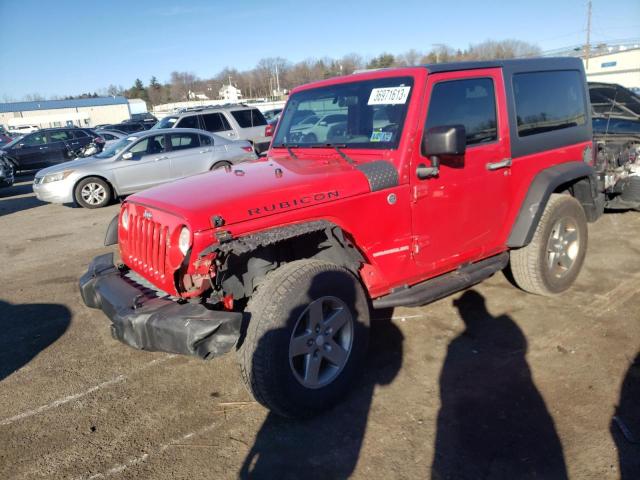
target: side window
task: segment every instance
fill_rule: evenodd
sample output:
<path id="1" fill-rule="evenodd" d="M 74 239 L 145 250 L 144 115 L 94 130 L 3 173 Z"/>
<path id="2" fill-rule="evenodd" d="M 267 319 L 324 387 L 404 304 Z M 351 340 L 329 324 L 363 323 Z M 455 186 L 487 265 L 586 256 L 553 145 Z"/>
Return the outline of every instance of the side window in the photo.
<path id="1" fill-rule="evenodd" d="M 250 110 L 239 110 L 235 111 L 232 111 L 231 114 L 241 128 L 249 128 L 252 126 L 251 115 Z"/>
<path id="2" fill-rule="evenodd" d="M 466 132 L 467 145 L 473 145 L 497 140 L 497 121 L 495 96 L 493 82 L 490 78 L 476 78 L 439 82 L 433 87 L 426 121 L 425 129 L 433 127 L 449 125 L 464 125 Z"/>
<path id="3" fill-rule="evenodd" d="M 210 132 L 217 132 L 231 130 L 231 128 L 226 119 L 222 114 L 218 113 L 211 113 L 207 114 L 203 114 L 202 117 L 204 124 L 204 129 Z"/>
<path id="4" fill-rule="evenodd" d="M 183 128 L 187 128 L 200 129 L 200 126 L 198 120 L 198 115 L 192 115 L 190 116 L 184 117 L 180 119 L 176 126 L 176 127 Z"/>
<path id="5" fill-rule="evenodd" d="M 18 143 L 22 143 L 25 145 L 30 146 L 34 146 L 46 144 L 46 136 L 44 132 L 39 134 L 39 132 L 27 136 Z"/>
<path id="6" fill-rule="evenodd" d="M 151 137 L 147 137 L 141 140 L 130 148 L 129 152 L 133 154 L 133 159 L 138 159 L 146 155 L 150 155 L 157 154 L 161 153 L 165 151 L 165 142 L 164 135 L 156 135 Z"/>
<path id="7" fill-rule="evenodd" d="M 211 137 L 204 135 L 200 135 L 200 144 L 203 146 L 209 146 L 213 145 L 213 141 Z"/>
<path id="8" fill-rule="evenodd" d="M 87 133 L 82 130 L 77 129 L 79 130 L 74 130 L 72 131 L 75 138 L 85 138 L 87 137 Z"/>
<path id="9" fill-rule="evenodd" d="M 173 151 L 194 148 L 199 146 L 199 135 L 195 134 L 187 133 L 180 133 L 178 134 L 170 134 L 171 150 Z"/>
<path id="10" fill-rule="evenodd" d="M 51 143 L 56 142 L 63 142 L 71 139 L 71 136 L 68 131 L 62 130 L 59 131 L 51 132 L 49 136 L 50 137 L 50 141 Z"/>
<path id="11" fill-rule="evenodd" d="M 513 84 L 517 121 L 518 135 L 522 137 L 585 124 L 587 116 L 584 94 L 584 83 L 578 71 L 552 71 L 546 72 L 521 73 L 513 75 Z"/>
<path id="12" fill-rule="evenodd" d="M 252 122 L 253 126 L 262 126 L 267 124 L 267 121 L 263 114 L 257 109 L 255 109 L 255 108 L 251 110 L 251 114 Z"/>

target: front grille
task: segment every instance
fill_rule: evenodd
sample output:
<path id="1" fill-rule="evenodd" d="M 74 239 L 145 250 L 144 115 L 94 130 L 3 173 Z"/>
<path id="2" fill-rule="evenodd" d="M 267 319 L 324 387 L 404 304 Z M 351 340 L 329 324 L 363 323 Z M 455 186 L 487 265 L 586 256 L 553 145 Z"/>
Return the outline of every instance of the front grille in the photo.
<path id="1" fill-rule="evenodd" d="M 139 270 L 158 278 L 164 278 L 168 227 L 161 224 L 132 213 L 129 219 L 130 231 L 129 238 L 130 242 L 129 255 L 129 261 L 136 265 Z"/>
<path id="2" fill-rule="evenodd" d="M 132 270 L 128 270 L 124 275 L 125 280 L 131 285 L 142 291 L 145 296 L 149 298 L 162 298 L 176 301 L 180 298 L 171 295 L 147 280 L 143 277 Z"/>

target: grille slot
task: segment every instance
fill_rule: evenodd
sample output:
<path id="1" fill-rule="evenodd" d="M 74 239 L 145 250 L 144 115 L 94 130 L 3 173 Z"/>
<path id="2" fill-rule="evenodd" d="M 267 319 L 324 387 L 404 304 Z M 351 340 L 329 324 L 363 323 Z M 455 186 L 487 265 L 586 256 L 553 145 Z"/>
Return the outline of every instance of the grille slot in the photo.
<path id="1" fill-rule="evenodd" d="M 159 278 L 163 278 L 165 274 L 166 245 L 168 232 L 168 227 L 159 223 L 134 214 L 131 214 L 129 221 L 131 230 L 130 233 L 130 239 L 131 245 L 129 255 L 129 259 L 140 269 L 144 272 Z"/>

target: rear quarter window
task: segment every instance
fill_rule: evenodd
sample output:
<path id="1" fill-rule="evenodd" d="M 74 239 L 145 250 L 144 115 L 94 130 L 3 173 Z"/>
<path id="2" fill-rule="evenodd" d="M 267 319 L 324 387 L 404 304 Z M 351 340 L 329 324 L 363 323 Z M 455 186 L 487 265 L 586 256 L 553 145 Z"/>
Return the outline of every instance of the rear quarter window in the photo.
<path id="1" fill-rule="evenodd" d="M 578 71 L 568 70 L 566 71 L 554 71 L 519 73 L 513 75 L 513 83 L 518 135 L 524 137 L 561 129 L 584 125 L 587 118 L 587 113 L 584 92 L 584 83 L 582 77 Z"/>
<path id="2" fill-rule="evenodd" d="M 244 110 L 231 111 L 231 113 L 234 118 L 238 124 L 242 128 L 249 128 L 257 126 L 262 126 L 267 124 L 266 120 L 262 114 L 258 109 L 248 109 Z"/>

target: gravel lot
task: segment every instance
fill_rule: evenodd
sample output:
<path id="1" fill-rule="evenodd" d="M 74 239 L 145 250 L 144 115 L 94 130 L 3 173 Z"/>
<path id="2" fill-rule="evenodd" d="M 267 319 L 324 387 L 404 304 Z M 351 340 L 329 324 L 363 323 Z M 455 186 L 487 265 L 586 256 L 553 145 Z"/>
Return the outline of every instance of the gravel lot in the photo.
<path id="1" fill-rule="evenodd" d="M 103 313 L 83 307 L 76 284 L 92 257 L 105 251 L 102 243 L 106 226 L 118 209 L 116 205 L 97 211 L 39 203 L 31 193 L 30 177 L 20 177 L 15 187 L 0 190 L 0 264 L 2 270 L 0 308 L 0 479 L 74 478 L 280 478 L 430 478 L 433 467 L 433 478 L 527 478 L 620 479 L 622 463 L 627 478 L 640 478 L 640 445 L 633 445 L 610 423 L 620 401 L 620 416 L 640 439 L 639 388 L 640 366 L 630 367 L 640 347 L 640 213 L 608 214 L 590 228 L 590 243 L 586 264 L 576 286 L 560 297 L 544 298 L 528 295 L 512 287 L 501 274 L 469 290 L 422 308 L 381 312 L 373 326 L 369 368 L 345 403 L 319 418 L 296 423 L 275 417 L 253 402 L 239 380 L 233 354 L 210 362 L 159 353 L 138 352 L 113 340 Z M 621 399 L 621 386 L 626 374 L 628 382 Z"/>

